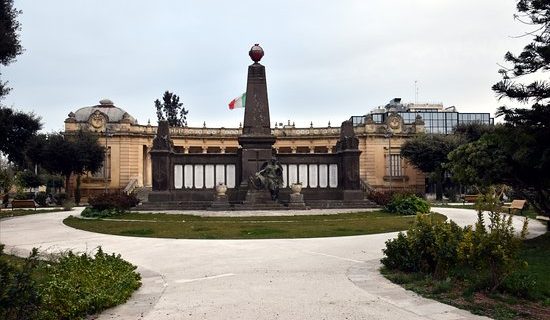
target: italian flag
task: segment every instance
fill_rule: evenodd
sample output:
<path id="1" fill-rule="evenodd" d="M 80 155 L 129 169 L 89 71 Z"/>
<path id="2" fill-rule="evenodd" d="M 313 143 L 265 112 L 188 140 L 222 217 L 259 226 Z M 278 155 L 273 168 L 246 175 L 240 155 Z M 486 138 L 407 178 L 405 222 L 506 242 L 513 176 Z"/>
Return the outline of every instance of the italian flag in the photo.
<path id="1" fill-rule="evenodd" d="M 243 108 L 245 107 L 246 99 L 246 93 L 243 93 L 242 95 L 232 100 L 228 105 L 230 110 L 232 110 L 236 108 Z"/>

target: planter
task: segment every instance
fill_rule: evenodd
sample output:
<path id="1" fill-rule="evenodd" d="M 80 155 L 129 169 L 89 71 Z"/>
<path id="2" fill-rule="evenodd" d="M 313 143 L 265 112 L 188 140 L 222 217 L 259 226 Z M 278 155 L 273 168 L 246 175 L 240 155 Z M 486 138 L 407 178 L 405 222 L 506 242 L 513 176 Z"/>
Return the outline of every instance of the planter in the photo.
<path id="1" fill-rule="evenodd" d="M 227 190 L 227 186 L 225 184 L 221 183 L 217 185 L 216 186 L 216 194 L 219 196 L 225 196 Z"/>
<path id="2" fill-rule="evenodd" d="M 293 194 L 300 194 L 300 193 L 302 189 L 302 184 L 300 183 L 293 183 L 291 186 L 292 195 Z"/>

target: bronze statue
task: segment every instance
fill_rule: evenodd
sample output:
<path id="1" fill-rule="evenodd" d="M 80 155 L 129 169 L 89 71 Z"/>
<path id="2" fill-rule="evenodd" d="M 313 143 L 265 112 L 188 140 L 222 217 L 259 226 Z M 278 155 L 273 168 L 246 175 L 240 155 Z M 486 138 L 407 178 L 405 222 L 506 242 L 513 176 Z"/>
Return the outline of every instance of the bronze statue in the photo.
<path id="1" fill-rule="evenodd" d="M 270 161 L 266 161 L 261 167 L 260 171 L 256 172 L 255 175 L 250 177 L 250 183 L 254 188 L 259 189 L 266 189 L 270 191 L 271 197 L 274 201 L 278 199 L 279 190 L 283 185 L 283 170 L 281 165 L 276 158 L 272 158 Z"/>

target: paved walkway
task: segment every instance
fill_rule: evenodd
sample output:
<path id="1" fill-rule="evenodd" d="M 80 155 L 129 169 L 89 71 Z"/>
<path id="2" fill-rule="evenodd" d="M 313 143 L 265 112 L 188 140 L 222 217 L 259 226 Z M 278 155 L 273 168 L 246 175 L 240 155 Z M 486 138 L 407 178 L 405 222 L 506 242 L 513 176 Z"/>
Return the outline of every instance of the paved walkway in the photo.
<path id="1" fill-rule="evenodd" d="M 124 258 L 137 265 L 143 278 L 143 285 L 126 304 L 109 310 L 100 315 L 100 319 L 332 319 L 482 319 L 465 311 L 421 297 L 387 281 L 377 271 L 385 241 L 397 233 L 333 238 L 257 240 L 190 240 L 141 238 L 104 235 L 73 229 L 62 224 L 62 219 L 72 213 L 62 212 L 10 218 L 0 222 L 0 242 L 6 244 L 8 250 L 25 255 L 33 246 L 49 252 L 70 249 L 79 251 L 92 250 L 101 244 L 105 251 L 121 253 Z M 436 210 L 463 224 L 470 224 L 475 221 L 476 216 L 473 210 L 437 208 Z M 532 236 L 545 232 L 545 227 L 536 221 L 531 221 Z"/>

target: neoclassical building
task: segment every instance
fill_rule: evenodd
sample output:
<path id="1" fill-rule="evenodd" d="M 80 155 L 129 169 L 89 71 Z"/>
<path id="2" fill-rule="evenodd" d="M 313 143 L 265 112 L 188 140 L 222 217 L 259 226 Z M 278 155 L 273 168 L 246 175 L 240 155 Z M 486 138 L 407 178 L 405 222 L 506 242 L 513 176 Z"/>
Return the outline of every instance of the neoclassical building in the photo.
<path id="1" fill-rule="evenodd" d="M 360 160 L 360 176 L 363 187 L 381 190 L 400 189 L 411 189 L 423 192 L 425 188 L 425 176 L 400 156 L 400 148 L 405 140 L 418 133 L 443 131 L 439 128 L 444 127 L 443 133 L 449 133 L 451 129 L 459 123 L 479 121 L 491 124 L 493 120 L 488 114 L 460 114 L 453 108 L 444 109 L 442 105 L 402 105 L 399 99 L 395 99 L 384 107 L 376 109 L 367 115 L 351 117 L 356 135 L 359 140 Z M 96 105 L 81 108 L 71 113 L 65 121 L 65 134 L 71 134 L 84 129 L 98 134 L 99 142 L 108 148 L 104 168 L 94 175 L 88 175 L 82 179 L 82 190 L 84 196 L 106 190 L 133 190 L 137 188 L 150 188 L 152 183 L 152 175 L 150 151 L 158 128 L 150 124 L 140 125 L 133 116 L 107 99 L 103 99 Z M 290 121 L 286 124 L 275 124 L 271 130 L 276 139 L 273 149 L 281 153 L 333 153 L 340 134 L 340 127 L 321 127 L 297 128 Z M 184 153 L 235 153 L 239 147 L 237 138 L 243 130 L 240 126 L 232 128 L 184 127 L 169 128 L 176 151 Z M 309 187 L 306 180 L 304 187 Z"/>

